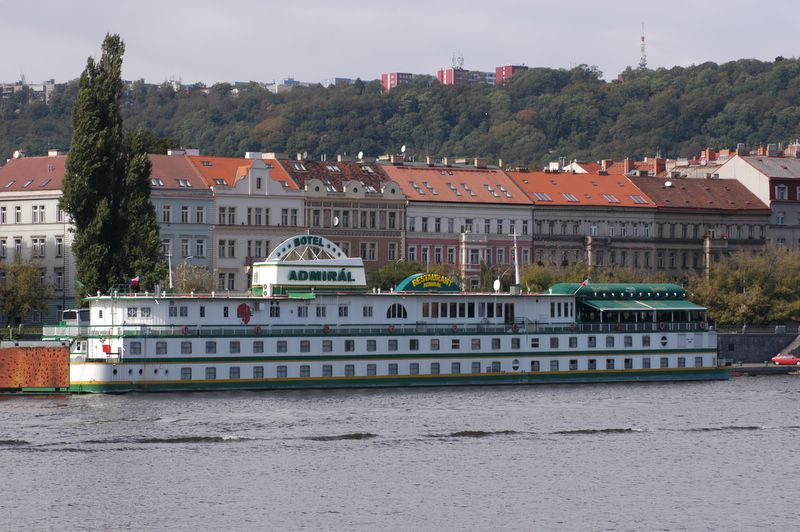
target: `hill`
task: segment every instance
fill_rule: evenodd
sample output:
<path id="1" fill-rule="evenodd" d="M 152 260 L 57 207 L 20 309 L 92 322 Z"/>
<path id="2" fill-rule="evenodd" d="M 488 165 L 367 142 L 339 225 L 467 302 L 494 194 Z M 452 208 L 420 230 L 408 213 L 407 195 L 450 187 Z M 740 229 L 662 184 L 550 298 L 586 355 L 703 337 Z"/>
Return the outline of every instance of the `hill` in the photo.
<path id="1" fill-rule="evenodd" d="M 653 70 L 626 70 L 617 81 L 606 82 L 594 68 L 581 66 L 568 70 L 536 68 L 515 75 L 505 86 L 441 86 L 432 78 L 423 76 L 384 95 L 378 81 L 344 86 L 298 88 L 277 96 L 254 84 L 235 87 L 222 83 L 204 91 L 175 91 L 169 86 L 150 86 L 135 81 L 128 92 L 123 107 L 126 129 L 144 127 L 178 145 L 199 148 L 203 154 L 240 155 L 246 151 L 307 152 L 311 158 L 339 153 L 375 155 L 397 151 L 404 143 L 412 156 L 482 156 L 512 164 L 538 166 L 559 156 L 588 160 L 660 155 L 670 157 L 693 155 L 705 147 L 730 148 L 741 142 L 751 145 L 794 140 L 800 133 L 800 60 L 778 58 L 773 62 L 750 60 Z M 48 104 L 29 100 L 24 92 L 0 101 L 0 158 L 5 159 L 18 148 L 32 155 L 46 153 L 47 148 L 66 148 L 69 144 L 72 105 L 76 92 L 75 82 L 59 86 Z"/>

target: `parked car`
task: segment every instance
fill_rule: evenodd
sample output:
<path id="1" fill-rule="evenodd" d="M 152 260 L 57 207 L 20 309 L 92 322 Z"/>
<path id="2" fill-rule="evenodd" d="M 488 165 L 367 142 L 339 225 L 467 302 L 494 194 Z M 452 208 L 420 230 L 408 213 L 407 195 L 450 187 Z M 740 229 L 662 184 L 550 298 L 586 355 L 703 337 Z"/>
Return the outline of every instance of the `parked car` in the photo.
<path id="1" fill-rule="evenodd" d="M 776 365 L 796 365 L 800 366 L 800 357 L 794 355 L 788 354 L 780 354 L 771 358 L 771 361 Z"/>

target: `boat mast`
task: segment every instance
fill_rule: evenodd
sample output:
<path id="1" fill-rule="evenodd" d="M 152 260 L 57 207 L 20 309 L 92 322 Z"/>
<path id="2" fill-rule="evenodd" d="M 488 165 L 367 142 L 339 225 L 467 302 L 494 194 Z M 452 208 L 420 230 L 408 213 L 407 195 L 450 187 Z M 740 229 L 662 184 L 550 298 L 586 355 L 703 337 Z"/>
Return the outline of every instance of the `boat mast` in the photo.
<path id="1" fill-rule="evenodd" d="M 519 287 L 520 281 L 520 274 L 519 270 L 518 257 L 517 238 L 518 234 L 516 232 L 516 228 L 514 228 L 513 233 L 508 236 L 513 236 L 513 261 L 515 272 L 515 285 Z"/>

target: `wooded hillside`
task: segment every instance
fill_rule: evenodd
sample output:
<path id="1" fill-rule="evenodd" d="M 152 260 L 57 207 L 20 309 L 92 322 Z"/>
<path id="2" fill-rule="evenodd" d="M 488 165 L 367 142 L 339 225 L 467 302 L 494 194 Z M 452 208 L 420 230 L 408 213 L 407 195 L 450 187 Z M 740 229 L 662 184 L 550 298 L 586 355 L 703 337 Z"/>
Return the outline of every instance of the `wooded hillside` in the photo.
<path id="1" fill-rule="evenodd" d="M 752 145 L 793 141 L 800 133 L 800 60 L 777 58 L 774 63 L 751 60 L 654 70 L 626 70 L 621 81 L 605 82 L 595 69 L 583 66 L 567 70 L 536 68 L 515 75 L 506 86 L 442 86 L 426 75 L 384 94 L 378 81 L 344 86 L 298 88 L 277 96 L 254 83 L 239 87 L 236 95 L 228 83 L 214 85 L 206 94 L 199 90 L 176 92 L 168 86 L 149 86 L 136 81 L 127 93 L 122 112 L 126 128 L 145 128 L 184 147 L 195 147 L 208 154 L 240 156 L 246 151 L 308 152 L 310 158 L 341 153 L 374 155 L 397 152 L 404 143 L 413 156 L 482 156 L 512 164 L 537 166 L 559 157 L 587 159 L 655 156 L 677 157 L 697 154 L 702 148 L 733 148 L 739 141 Z M 31 155 L 45 154 L 48 148 L 66 149 L 70 144 L 71 111 L 77 88 L 75 82 L 60 86 L 49 103 L 29 102 L 24 92 L 0 101 L 0 158 L 6 159 L 18 148 Z"/>

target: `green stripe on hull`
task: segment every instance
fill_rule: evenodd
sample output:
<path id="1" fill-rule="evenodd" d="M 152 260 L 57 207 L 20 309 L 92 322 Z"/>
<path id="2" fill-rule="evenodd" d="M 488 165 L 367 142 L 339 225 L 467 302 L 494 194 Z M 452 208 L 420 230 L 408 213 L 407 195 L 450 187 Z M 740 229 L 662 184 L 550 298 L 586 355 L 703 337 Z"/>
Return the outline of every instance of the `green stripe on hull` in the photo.
<path id="1" fill-rule="evenodd" d="M 70 391 L 76 393 L 102 393 L 247 390 L 350 388 L 424 386 L 471 385 L 552 384 L 681 381 L 724 380 L 729 379 L 729 371 L 724 368 L 653 370 L 641 371 L 637 370 L 610 372 L 576 372 L 477 374 L 422 376 L 403 376 L 271 379 L 259 380 L 177 381 L 145 383 L 133 383 L 129 382 L 71 385 Z"/>

